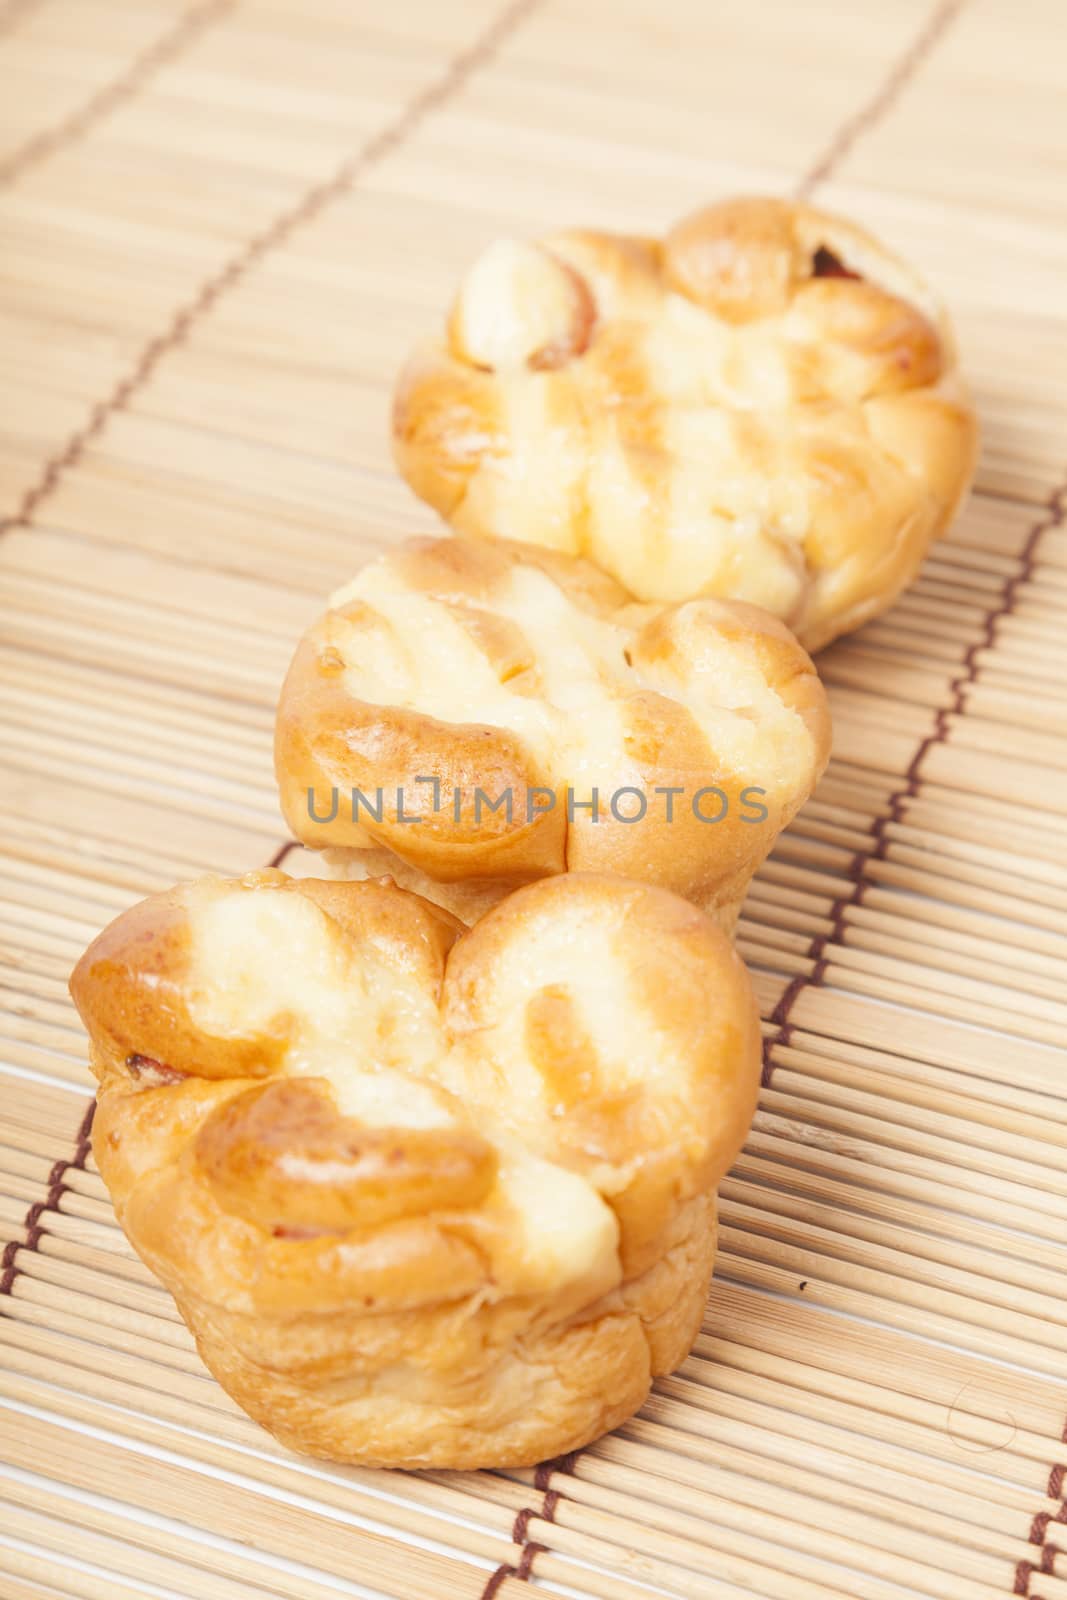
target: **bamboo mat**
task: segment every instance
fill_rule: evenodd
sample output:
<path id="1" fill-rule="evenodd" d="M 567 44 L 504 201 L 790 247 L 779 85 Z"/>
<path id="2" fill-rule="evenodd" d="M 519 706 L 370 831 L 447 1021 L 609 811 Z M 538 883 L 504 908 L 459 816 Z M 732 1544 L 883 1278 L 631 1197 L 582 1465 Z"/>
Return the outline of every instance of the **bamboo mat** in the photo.
<path id="1" fill-rule="evenodd" d="M 1067 953 L 1067 533 L 1067 54 L 1057 0 L 766 0 L 758 6 L 691 0 L 0 0 L 0 342 L 7 399 L 0 458 L 3 770 L 0 776 L 0 1241 L 0 1595 L 6 1600 L 254 1599 L 521 1600 L 533 1591 L 604 1600 L 908 1600 L 1067 1600 L 1067 1085 L 1064 1074 Z M 413 1475 L 342 1471 L 288 1455 L 239 1413 L 201 1369 L 185 1329 L 117 1232 L 88 1148 L 88 1079 L 65 976 L 86 940 L 126 903 L 178 877 L 263 864 L 284 844 L 269 768 L 272 702 L 294 638 L 328 590 L 389 539 L 434 525 L 391 472 L 384 431 L 391 377 L 413 334 L 433 325 L 461 267 L 489 237 L 576 222 L 653 231 L 704 200 L 737 190 L 807 193 L 864 221 L 924 267 L 953 307 L 984 420 L 984 455 L 972 504 L 895 610 L 820 658 L 836 712 L 836 753 L 824 783 L 755 883 L 739 933 L 766 1016 L 766 1083 L 751 1139 L 723 1190 L 723 1248 L 699 1344 L 634 1421 L 595 1446 L 533 1472 Z"/>

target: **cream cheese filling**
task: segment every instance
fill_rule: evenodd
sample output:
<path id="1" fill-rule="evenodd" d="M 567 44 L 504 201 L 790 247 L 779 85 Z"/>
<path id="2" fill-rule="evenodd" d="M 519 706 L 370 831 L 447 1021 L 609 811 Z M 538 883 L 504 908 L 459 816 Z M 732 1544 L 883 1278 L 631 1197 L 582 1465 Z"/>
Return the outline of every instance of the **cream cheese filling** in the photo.
<path id="1" fill-rule="evenodd" d="M 295 893 L 223 892 L 206 883 L 192 896 L 188 1008 L 195 1025 L 216 1037 L 287 1031 L 290 1038 L 280 1075 L 328 1080 L 340 1113 L 368 1126 L 405 1129 L 472 1127 L 497 1145 L 500 1164 L 494 1186 L 478 1210 L 507 1244 L 494 1258 L 494 1279 L 502 1292 L 531 1293 L 588 1280 L 602 1290 L 619 1281 L 618 1226 L 613 1213 L 594 1185 L 523 1143 L 504 1107 L 498 1112 L 490 1096 L 467 1106 L 463 1070 L 444 1069 L 451 1050 L 434 996 L 404 971 L 339 939 L 329 919 L 313 901 Z M 497 1099 L 506 1103 L 510 1091 L 506 1077 L 496 1084 Z"/>

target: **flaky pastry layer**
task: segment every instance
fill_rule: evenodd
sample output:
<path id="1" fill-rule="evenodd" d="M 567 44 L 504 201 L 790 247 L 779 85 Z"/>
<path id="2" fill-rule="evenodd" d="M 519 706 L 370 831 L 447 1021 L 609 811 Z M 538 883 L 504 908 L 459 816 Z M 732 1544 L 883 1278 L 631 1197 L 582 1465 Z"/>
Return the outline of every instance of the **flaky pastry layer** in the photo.
<path id="1" fill-rule="evenodd" d="M 241 1405 L 289 1446 L 337 1460 L 404 1467 L 526 1464 L 580 1446 L 635 1411 L 655 1374 L 669 1371 L 686 1355 L 699 1324 L 714 1255 L 715 1187 L 743 1141 L 757 1095 L 759 1027 L 748 978 L 724 935 L 695 908 L 662 890 L 612 877 L 568 874 L 520 890 L 468 931 L 438 909 L 390 884 L 296 881 L 277 871 L 204 881 L 151 898 L 120 917 L 91 945 L 72 976 L 72 992 L 90 1034 L 99 1095 L 93 1150 L 123 1227 L 140 1255 L 173 1294 L 209 1367 Z"/>
<path id="2" fill-rule="evenodd" d="M 762 605 L 784 619 L 810 651 L 885 610 L 912 579 L 931 541 L 946 528 L 971 480 L 976 449 L 975 414 L 961 380 L 948 321 L 919 277 L 864 231 L 843 220 L 782 199 L 737 199 L 710 206 L 676 225 L 662 241 L 589 232 L 562 233 L 535 245 L 502 239 L 476 261 L 461 286 L 444 334 L 415 353 L 397 383 L 393 427 L 395 458 L 412 487 L 462 533 L 537 543 L 591 558 L 641 600 L 678 601 L 707 593 Z"/>
<path id="3" fill-rule="evenodd" d="M 412 541 L 363 569 L 302 641 L 282 690 L 276 728 L 276 770 L 284 815 L 298 840 L 326 852 L 333 871 L 353 877 L 387 873 L 470 923 L 519 883 L 569 870 L 614 872 L 660 884 L 691 899 L 731 929 L 752 874 L 813 788 L 829 754 L 829 722 L 825 694 L 807 655 L 776 617 L 743 603 L 704 598 L 678 605 L 639 604 L 589 563 L 534 546 L 446 538 Z"/>

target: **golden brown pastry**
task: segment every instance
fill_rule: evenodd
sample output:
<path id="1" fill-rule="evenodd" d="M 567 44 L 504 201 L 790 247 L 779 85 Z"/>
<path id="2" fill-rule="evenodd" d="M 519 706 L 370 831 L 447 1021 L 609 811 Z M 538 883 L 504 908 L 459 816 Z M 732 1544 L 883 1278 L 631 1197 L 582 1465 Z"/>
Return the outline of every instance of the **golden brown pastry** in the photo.
<path id="1" fill-rule="evenodd" d="M 760 604 L 782 618 L 812 652 L 885 609 L 913 578 L 929 545 L 949 523 L 972 477 L 977 433 L 946 318 L 919 277 L 863 231 L 840 219 L 782 199 L 735 199 L 688 216 L 659 241 L 589 232 L 562 233 L 539 244 L 498 241 L 475 263 L 460 287 L 444 336 L 416 354 L 398 381 L 393 422 L 396 462 L 415 490 L 461 532 L 533 542 L 591 558 L 642 600 L 677 601 L 708 594 Z"/>
<path id="2" fill-rule="evenodd" d="M 298 881 L 272 870 L 233 881 L 210 879 L 151 898 L 119 917 L 82 956 L 70 987 L 89 1032 L 99 1093 L 93 1149 L 122 1225 L 139 1254 L 173 1294 L 209 1367 L 238 1402 L 288 1446 L 341 1461 L 419 1468 L 526 1464 L 579 1446 L 625 1419 L 642 1403 L 652 1379 L 683 1360 L 699 1326 L 715 1250 L 715 1187 L 740 1147 L 756 1101 L 759 1028 L 748 978 L 724 935 L 693 906 L 662 890 L 608 876 L 557 876 L 517 892 L 467 933 L 447 914 L 389 883 Z"/>
<path id="3" fill-rule="evenodd" d="M 411 542 L 371 565 L 340 593 L 297 650 L 281 696 L 276 731 L 276 767 L 284 815 L 299 840 L 325 852 L 338 875 L 388 874 L 469 921 L 524 881 L 567 870 L 609 871 L 658 883 L 692 899 L 730 931 L 752 874 L 810 792 L 825 765 L 830 741 L 826 696 L 807 656 L 778 619 L 747 605 L 708 598 L 677 606 L 640 605 L 590 564 L 533 546 L 444 538 Z"/>

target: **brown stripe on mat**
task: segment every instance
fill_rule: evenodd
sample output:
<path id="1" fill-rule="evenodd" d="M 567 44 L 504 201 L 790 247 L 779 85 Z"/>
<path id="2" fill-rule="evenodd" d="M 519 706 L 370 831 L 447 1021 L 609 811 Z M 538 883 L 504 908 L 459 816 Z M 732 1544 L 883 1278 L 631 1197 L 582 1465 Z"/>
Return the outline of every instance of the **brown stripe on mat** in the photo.
<path id="1" fill-rule="evenodd" d="M 810 972 L 797 974 L 788 985 L 767 1019 L 776 1032 L 764 1039 L 762 1085 L 769 1087 L 774 1069 L 772 1051 L 775 1045 L 788 1046 L 792 1033 L 790 1014 L 799 995 L 809 987 L 823 984 L 833 944 L 845 943 L 844 918 L 849 910 L 860 905 L 868 883 L 864 871 L 873 860 L 885 860 L 889 844 L 886 829 L 902 820 L 905 804 L 919 795 L 922 765 L 932 748 L 949 740 L 949 717 L 965 714 L 967 689 L 977 681 L 980 651 L 994 646 L 998 624 L 1013 613 L 1023 586 L 1032 578 L 1040 542 L 1045 533 L 1060 526 L 1064 520 L 1067 483 L 1050 496 L 1042 516 L 1031 527 L 1019 557 L 1017 571 L 1005 580 L 996 604 L 987 610 L 978 638 L 965 650 L 962 671 L 950 681 L 951 702 L 936 709 L 932 729 L 919 743 L 904 776 L 904 782 L 889 795 L 886 810 L 874 819 L 870 844 L 857 852 L 845 872 L 848 888 L 831 903 L 829 928 L 812 936 L 807 954 L 813 965 Z"/>
<path id="2" fill-rule="evenodd" d="M 93 94 L 84 104 L 55 126 L 32 137 L 0 164 L 0 184 L 13 182 L 28 168 L 83 136 L 98 122 L 139 92 L 155 72 L 171 61 L 205 29 L 233 9 L 236 0 L 206 0 L 185 13 L 164 32 L 161 37 L 141 52 L 116 78 Z"/>
<path id="3" fill-rule="evenodd" d="M 1020 589 L 1032 578 L 1038 546 L 1044 534 L 1063 523 L 1065 487 L 1054 492 L 1047 503 L 1045 515 L 1032 525 L 1018 559 L 1018 570 L 1006 580 L 997 603 L 987 611 L 979 637 L 968 647 L 963 658 L 963 670 L 949 684 L 952 699 L 950 705 L 937 708 L 933 730 L 920 744 L 905 776 L 905 784 L 890 796 L 890 817 L 877 819 L 875 832 L 880 835 L 878 848 L 872 853 L 879 858 L 884 857 L 887 841 L 881 836 L 888 821 L 900 822 L 903 803 L 917 794 L 920 781 L 919 770 L 931 747 L 947 740 L 949 732 L 948 717 L 963 715 L 966 709 L 966 692 L 977 680 L 979 651 L 994 647 L 997 625 L 1014 611 Z"/>
<path id="4" fill-rule="evenodd" d="M 963 10 L 966 0 L 942 0 L 910 47 L 903 55 L 876 94 L 847 121 L 822 158 L 806 173 L 795 190 L 797 198 L 806 199 L 817 185 L 826 180 L 862 135 L 875 125 L 890 109 L 918 70 L 935 48 L 946 31 Z"/>
<path id="5" fill-rule="evenodd" d="M 1067 1461 L 1060 1461 L 1051 1466 L 1045 1495 L 1049 1501 L 1060 1502 L 1056 1512 L 1042 1511 L 1033 1516 L 1029 1532 L 1029 1542 L 1037 1548 L 1036 1561 L 1021 1560 L 1015 1567 L 1013 1594 L 1031 1600 L 1045 1600 L 1040 1594 L 1031 1591 L 1030 1584 L 1035 1575 L 1051 1575 L 1055 1573 L 1055 1561 L 1067 1548 L 1049 1538 L 1050 1527 L 1058 1531 L 1067 1525 Z M 1036 545 L 1042 533 L 1062 523 L 1067 489 L 1066 484 L 1051 500 L 1051 516 L 1031 533 L 1023 554 L 1025 571 L 1029 573 L 1033 564 Z M 1061 1433 L 1061 1442 L 1067 1447 L 1067 1418 Z M 1022 582 L 1021 576 L 1012 583 Z M 1062 1535 L 1067 1542 L 1067 1530 Z"/>
<path id="6" fill-rule="evenodd" d="M 528 1531 L 530 1522 L 536 1518 L 547 1523 L 553 1522 L 561 1496 L 560 1492 L 551 1487 L 551 1477 L 556 1471 L 571 1473 L 582 1451 L 577 1450 L 540 1464 L 535 1471 L 534 1486 L 542 1495 L 541 1508 L 525 1507 L 518 1512 L 513 1525 L 512 1540 L 519 1553 L 515 1563 L 503 1563 L 491 1573 L 478 1600 L 493 1600 L 504 1582 L 511 1577 L 525 1582 L 531 1578 L 535 1557 L 549 1547 L 531 1540 Z"/>
<path id="7" fill-rule="evenodd" d="M 60 1201 L 67 1187 L 66 1180 L 70 1172 L 84 1170 L 91 1148 L 91 1132 L 96 1103 L 94 1098 L 90 1102 L 78 1130 L 75 1146 L 71 1156 L 56 1161 L 49 1172 L 45 1196 L 30 1206 L 23 1221 L 24 1238 L 9 1240 L 0 1259 L 0 1295 L 10 1295 L 19 1272 L 18 1256 L 21 1251 L 36 1251 L 44 1231 L 43 1218 L 49 1210 L 58 1210 Z"/>
<path id="8" fill-rule="evenodd" d="M 130 371 L 91 410 L 86 423 L 71 436 L 61 451 L 47 461 L 37 481 L 28 488 L 14 512 L 0 521 L 0 533 L 29 520 L 66 470 L 77 464 L 89 444 L 99 436 L 112 414 L 124 409 L 144 386 L 163 357 L 184 342 L 193 326 L 210 311 L 216 302 L 239 283 L 251 267 L 336 200 L 342 197 L 363 175 L 412 135 L 429 115 L 448 102 L 482 66 L 489 63 L 505 39 L 540 4 L 540 0 L 512 0 L 469 46 L 452 57 L 438 76 L 330 176 L 309 188 L 302 197 L 244 244 L 218 271 L 206 280 L 156 337 L 145 345 Z"/>
<path id="9" fill-rule="evenodd" d="M 1060 1463 L 1053 1466 L 1050 1471 L 1047 1493 L 1049 1499 L 1062 1501 L 1059 1509 L 1056 1513 L 1042 1512 L 1035 1515 L 1031 1524 L 1029 1542 L 1038 1547 L 1036 1562 L 1022 1560 L 1016 1564 L 1012 1594 L 1031 1600 L 1045 1600 L 1040 1594 L 1031 1591 L 1030 1584 L 1035 1575 L 1055 1575 L 1055 1559 L 1064 1552 L 1064 1547 L 1051 1541 L 1048 1536 L 1049 1527 L 1054 1526 L 1058 1529 L 1067 1523 L 1067 1504 L 1063 1503 L 1064 1481 L 1067 1470 L 1067 1464 Z M 1067 1445 L 1067 1421 L 1061 1436 L 1063 1444 Z"/>

